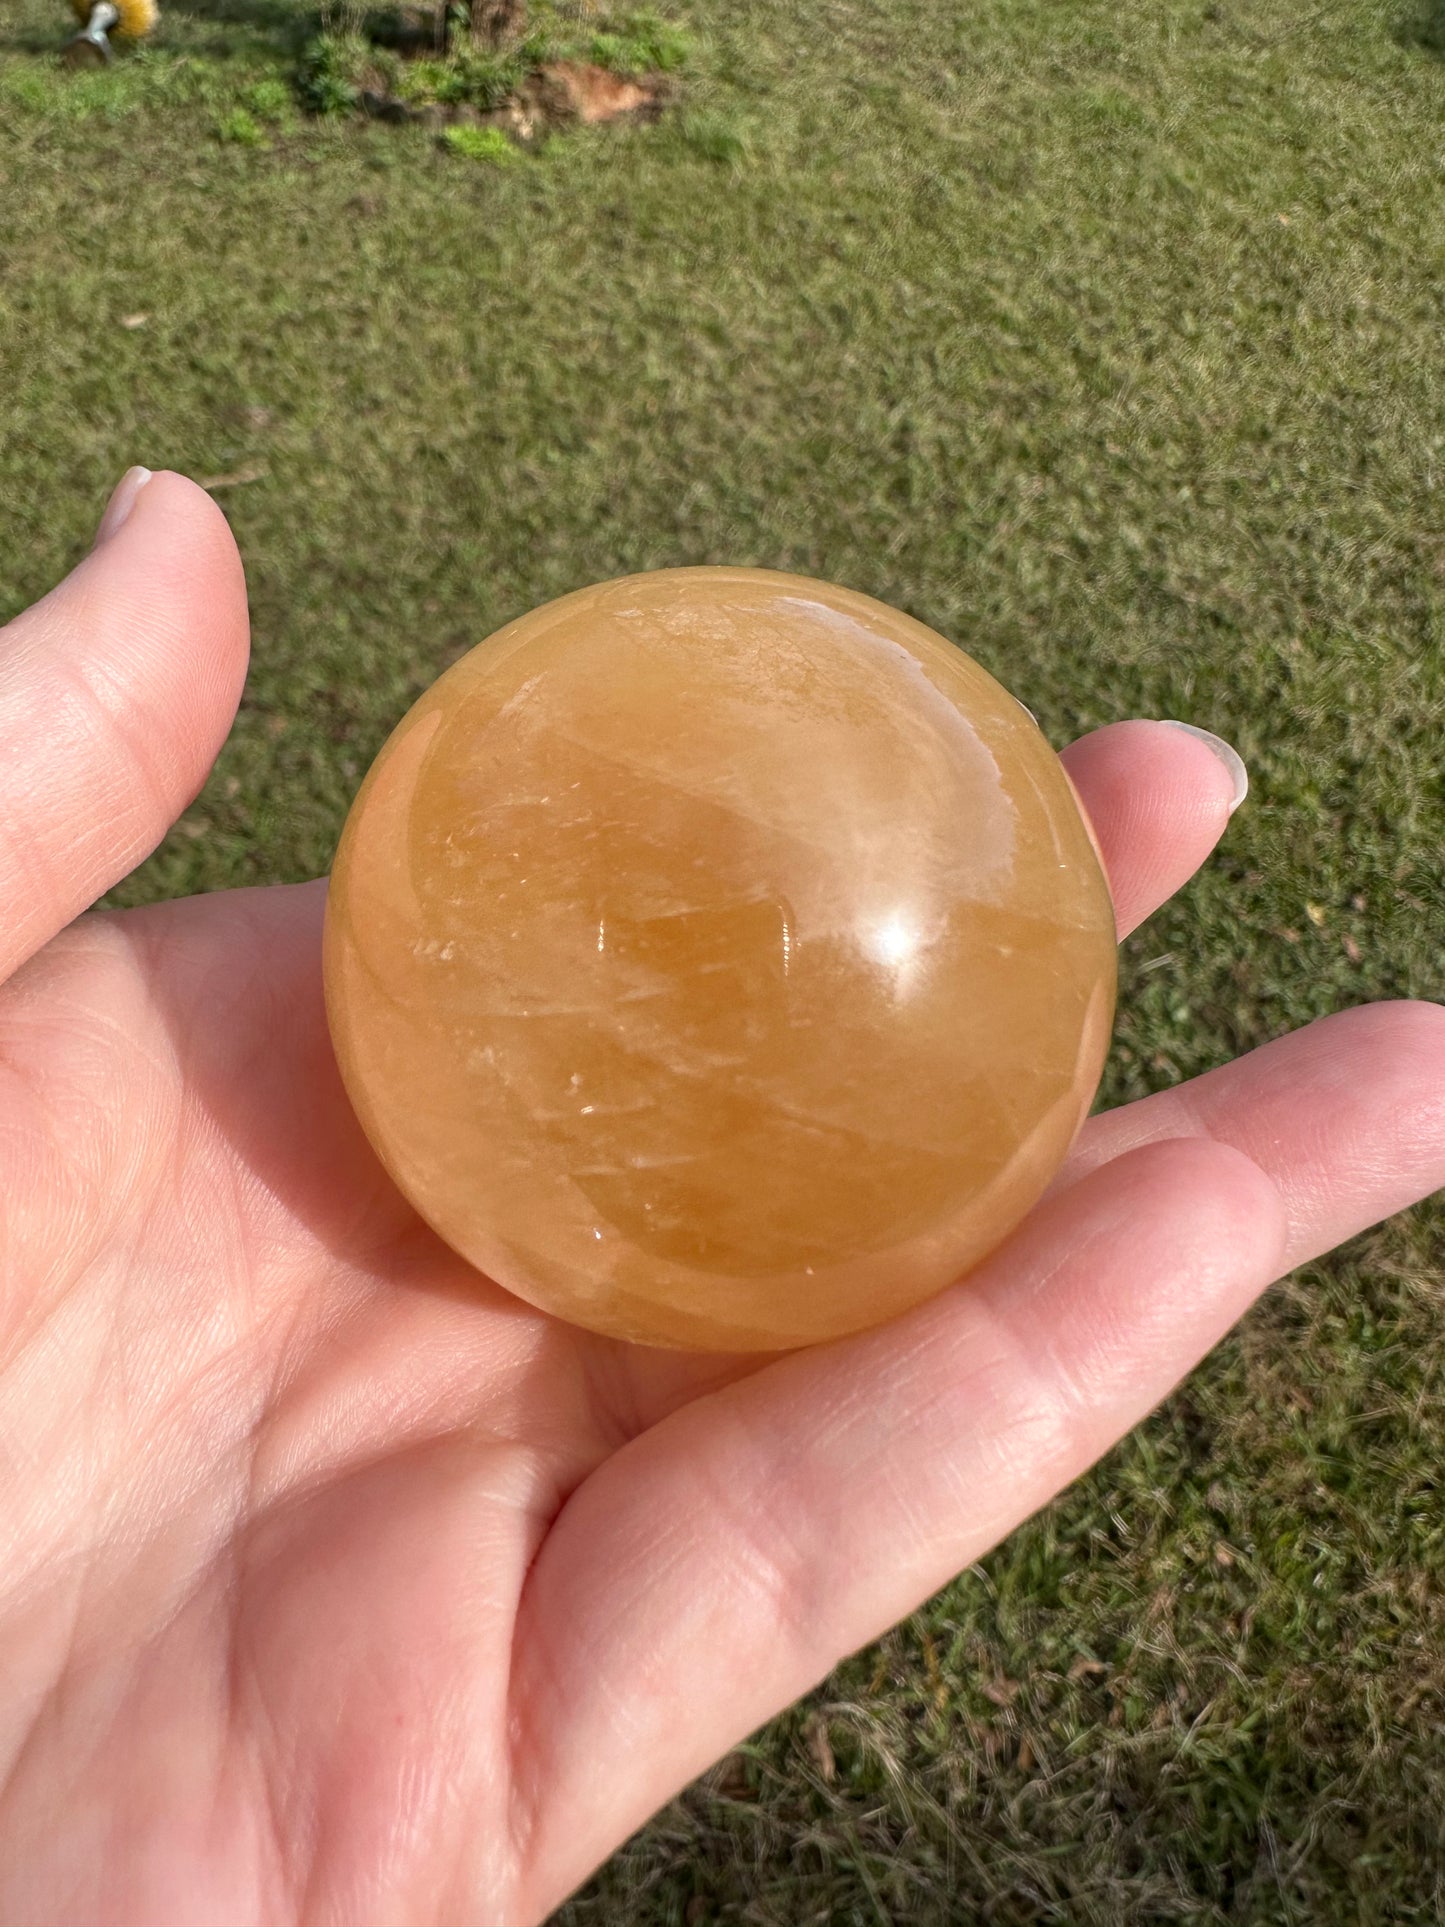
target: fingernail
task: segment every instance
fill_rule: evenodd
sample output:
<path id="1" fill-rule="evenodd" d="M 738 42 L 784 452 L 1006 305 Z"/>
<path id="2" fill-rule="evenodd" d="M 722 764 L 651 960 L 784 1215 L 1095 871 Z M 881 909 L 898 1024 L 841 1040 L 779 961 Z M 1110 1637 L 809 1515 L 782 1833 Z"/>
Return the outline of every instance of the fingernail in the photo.
<path id="1" fill-rule="evenodd" d="M 1249 780 L 1245 764 L 1235 749 L 1220 737 L 1197 726 L 1174 719 L 1161 719 L 1171 727 L 1179 729 L 1205 743 L 1216 755 L 1228 771 L 1232 780 L 1234 793 L 1230 806 L 1231 816 L 1248 794 Z"/>
<path id="2" fill-rule="evenodd" d="M 152 471 L 142 466 L 132 466 L 123 476 L 112 493 L 97 530 L 94 546 L 99 546 L 115 535 L 127 520 L 141 491 L 152 478 Z"/>

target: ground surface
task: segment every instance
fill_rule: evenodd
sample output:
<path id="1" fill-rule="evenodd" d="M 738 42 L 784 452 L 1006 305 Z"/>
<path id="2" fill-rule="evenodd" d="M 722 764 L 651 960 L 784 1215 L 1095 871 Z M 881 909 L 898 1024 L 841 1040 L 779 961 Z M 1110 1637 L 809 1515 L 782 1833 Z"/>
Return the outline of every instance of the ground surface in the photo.
<path id="1" fill-rule="evenodd" d="M 1056 742 L 1121 713 L 1179 715 L 1229 734 L 1250 763 L 1255 791 L 1205 876 L 1128 946 L 1110 1102 L 1165 1084 L 1345 1002 L 1445 991 L 1445 513 L 1445 13 L 1374 0 L 1284 12 L 1259 0 L 947 5 L 944 0 L 679 0 L 700 49 L 687 116 L 655 128 L 597 130 L 505 170 L 446 152 L 425 131 L 295 120 L 284 102 L 298 13 L 286 0 L 173 0 L 154 52 L 105 76 L 61 81 L 47 63 L 66 18 L 58 0 L 17 0 L 0 21 L 0 617 L 41 591 L 79 554 L 112 480 L 134 460 L 212 479 L 248 558 L 256 660 L 241 719 L 208 790 L 123 900 L 322 871 L 351 791 L 393 720 L 439 668 L 505 618 L 565 589 L 633 568 L 727 560 L 827 575 L 902 605 L 970 648 L 1032 707 Z M 1290 1281 L 1095 1475 L 668 1810 L 563 1911 L 566 1924 L 663 1923 L 1437 1922 L 1445 1909 L 1444 1215 L 1437 1203 Z"/>

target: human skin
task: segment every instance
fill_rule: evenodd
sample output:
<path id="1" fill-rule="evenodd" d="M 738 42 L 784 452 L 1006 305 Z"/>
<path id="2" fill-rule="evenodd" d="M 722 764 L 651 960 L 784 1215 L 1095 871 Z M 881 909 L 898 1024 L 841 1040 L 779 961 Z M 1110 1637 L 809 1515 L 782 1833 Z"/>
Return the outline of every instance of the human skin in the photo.
<path id="1" fill-rule="evenodd" d="M 115 505 L 93 553 L 0 637 L 0 1188 L 0 1919 L 227 1927 L 257 1922 L 514 1926 L 541 1919 L 674 1790 L 1006 1535 L 1152 1409 L 1275 1277 L 1445 1184 L 1445 1011 L 1419 1002 L 1348 1009 L 1180 1087 L 1091 1120 L 1043 1203 L 968 1281 L 881 1329 L 779 1358 L 686 1355 L 630 1346 L 557 1323 L 478 1277 L 424 1227 L 381 1171 L 345 1100 L 328 1043 L 319 976 L 324 883 L 224 893 L 115 914 L 79 914 L 153 847 L 202 782 L 235 714 L 248 646 L 242 569 L 224 519 L 199 488 L 163 473 Z M 1128 932 L 1194 873 L 1227 822 L 1232 779 L 1206 743 L 1160 723 L 1120 722 L 1064 752 Z"/>

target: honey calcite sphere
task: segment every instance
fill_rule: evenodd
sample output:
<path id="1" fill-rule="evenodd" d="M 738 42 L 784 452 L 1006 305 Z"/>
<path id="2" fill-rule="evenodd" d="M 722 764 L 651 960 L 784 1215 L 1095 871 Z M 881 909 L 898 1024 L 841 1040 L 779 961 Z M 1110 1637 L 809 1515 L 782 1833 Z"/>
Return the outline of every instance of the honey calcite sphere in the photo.
<path id="1" fill-rule="evenodd" d="M 366 1132 L 398 1186 L 443 1239 L 477 1268 L 533 1304 L 596 1331 L 665 1346 L 777 1350 L 878 1323 L 956 1280 L 1000 1241 L 1048 1185 L 1092 1100 L 1106 1051 L 1117 981 L 1112 906 L 1095 849 L 1063 768 L 1024 708 L 968 656 L 916 621 L 867 597 L 806 578 L 746 569 L 698 567 L 633 576 L 567 595 L 511 623 L 457 662 L 409 711 L 371 768 L 346 824 L 332 877 L 324 947 L 327 1008 L 343 1079 Z"/>

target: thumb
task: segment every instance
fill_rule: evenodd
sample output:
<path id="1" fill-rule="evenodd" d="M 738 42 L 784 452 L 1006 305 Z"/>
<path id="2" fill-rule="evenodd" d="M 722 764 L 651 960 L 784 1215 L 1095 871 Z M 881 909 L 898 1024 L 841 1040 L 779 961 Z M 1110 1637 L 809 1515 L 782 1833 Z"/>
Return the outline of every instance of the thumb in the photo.
<path id="1" fill-rule="evenodd" d="M 149 854 L 200 788 L 233 721 L 248 661 L 248 623 L 243 568 L 225 517 L 203 490 L 179 475 L 132 469 L 116 488 L 91 553 L 55 590 L 0 631 L 0 949 L 1 980 Z"/>

